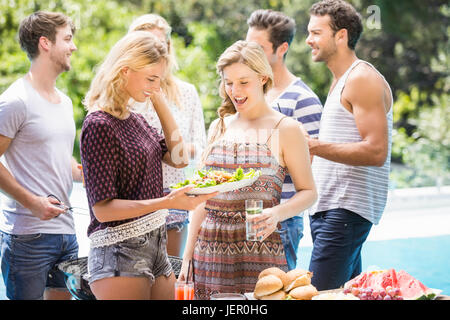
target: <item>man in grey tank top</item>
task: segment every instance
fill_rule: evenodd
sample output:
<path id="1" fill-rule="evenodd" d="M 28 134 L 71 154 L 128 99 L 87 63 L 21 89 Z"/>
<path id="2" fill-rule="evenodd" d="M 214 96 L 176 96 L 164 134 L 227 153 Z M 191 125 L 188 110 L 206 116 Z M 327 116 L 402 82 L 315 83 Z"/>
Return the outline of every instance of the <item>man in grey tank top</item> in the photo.
<path id="1" fill-rule="evenodd" d="M 322 115 L 318 139 L 308 139 L 310 154 L 314 156 L 312 167 L 319 197 L 317 203 L 310 208 L 310 220 L 313 248 L 309 269 L 315 274 L 312 281 L 318 290 L 339 288 L 347 281 L 361 273 L 361 249 L 373 225 L 378 223 L 384 210 L 387 197 L 390 163 L 392 120 L 392 91 L 382 75 L 370 64 L 357 58 L 355 51 L 355 47 L 362 31 L 361 17 L 351 5 L 342 0 L 324 0 L 313 5 L 310 10 L 310 18 L 306 43 L 312 48 L 312 59 L 316 62 L 325 62 L 334 77 Z"/>
<path id="2" fill-rule="evenodd" d="M 55 83 L 59 74 L 70 69 L 70 56 L 76 49 L 72 39 L 75 28 L 69 18 L 60 13 L 46 12 L 39 11 L 22 20 L 19 30 L 19 38 L 21 47 L 27 54 L 31 62 L 29 72 L 23 77 L 15 81 L 0 97 L 0 191 L 5 195 L 0 213 L 0 241 L 1 271 L 6 288 L 6 294 L 9 299 L 71 299 L 71 294 L 66 290 L 63 272 L 56 270 L 57 263 L 78 257 L 78 247 L 72 214 L 65 208 L 55 206 L 63 204 L 70 208 L 69 198 L 74 179 L 81 181 L 81 174 L 72 155 L 76 128 L 73 117 L 72 103 L 70 98 L 56 88 Z"/>

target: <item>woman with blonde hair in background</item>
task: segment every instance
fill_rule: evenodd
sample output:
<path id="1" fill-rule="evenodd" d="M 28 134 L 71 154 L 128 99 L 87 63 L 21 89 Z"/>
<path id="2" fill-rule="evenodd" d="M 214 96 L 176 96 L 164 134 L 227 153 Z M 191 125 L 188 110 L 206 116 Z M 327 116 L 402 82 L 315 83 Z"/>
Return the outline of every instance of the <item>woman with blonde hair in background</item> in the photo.
<path id="1" fill-rule="evenodd" d="M 250 169 L 261 170 L 261 175 L 253 185 L 229 192 L 222 193 L 196 208 L 192 217 L 179 280 L 186 279 L 189 260 L 193 259 L 196 297 L 200 299 L 208 299 L 212 293 L 243 293 L 253 291 L 259 274 L 263 269 L 274 266 L 286 271 L 288 267 L 284 249 L 279 233 L 275 232 L 280 222 L 293 216 L 311 206 L 317 198 L 316 190 L 311 171 L 309 154 L 306 140 L 297 122 L 273 109 L 266 103 L 265 94 L 272 84 L 273 78 L 272 71 L 262 48 L 255 42 L 237 41 L 220 56 L 217 65 L 217 71 L 221 79 L 219 86 L 222 103 L 218 110 L 219 117 L 211 125 L 208 137 L 208 148 L 204 156 L 206 169 L 224 170 L 231 172 L 241 166 L 245 172 Z M 262 199 L 264 211 L 255 221 L 261 241 L 246 241 L 245 204 L 245 199 Z M 289 171 L 297 193 L 286 202 L 280 204 L 281 191 L 285 173 Z"/>
<path id="2" fill-rule="evenodd" d="M 213 195 L 190 197 L 184 194 L 193 187 L 182 188 L 164 197 L 162 179 L 162 161 L 177 168 L 186 166 L 188 156 L 181 136 L 176 133 L 178 129 L 161 91 L 160 84 L 166 73 L 168 57 L 166 46 L 155 37 L 145 32 L 134 32 L 125 36 L 115 44 L 96 73 L 84 101 L 88 114 L 84 121 L 80 141 L 82 162 L 91 220 L 87 231 L 90 241 L 90 251 L 88 257 L 89 284 L 97 299 L 173 299 L 175 278 L 166 250 L 166 215 L 169 208 L 191 210 Z M 142 115 L 132 112 L 128 103 L 130 99 L 140 102 L 150 99 L 160 120 L 164 137 L 148 124 Z"/>
<path id="3" fill-rule="evenodd" d="M 167 70 L 166 78 L 161 83 L 162 90 L 165 94 L 169 104 L 170 109 L 179 128 L 182 136 L 187 146 L 191 162 L 189 168 L 194 168 L 199 155 L 201 155 L 206 143 L 206 137 L 202 106 L 195 86 L 176 77 L 174 74 L 178 68 L 171 38 L 171 27 L 164 18 L 156 14 L 145 14 L 134 20 L 129 28 L 129 32 L 140 30 L 149 32 L 166 44 L 169 55 L 169 66 Z M 167 218 L 167 250 L 169 255 L 178 256 L 182 256 L 187 234 L 187 226 L 189 222 L 189 212 L 185 210 L 170 209 Z M 152 127 L 161 130 L 161 123 L 150 100 L 145 103 L 132 103 L 133 112 L 134 111 L 142 114 Z M 169 194 L 169 186 L 186 179 L 184 169 L 175 168 L 163 163 L 163 176 L 164 192 Z"/>

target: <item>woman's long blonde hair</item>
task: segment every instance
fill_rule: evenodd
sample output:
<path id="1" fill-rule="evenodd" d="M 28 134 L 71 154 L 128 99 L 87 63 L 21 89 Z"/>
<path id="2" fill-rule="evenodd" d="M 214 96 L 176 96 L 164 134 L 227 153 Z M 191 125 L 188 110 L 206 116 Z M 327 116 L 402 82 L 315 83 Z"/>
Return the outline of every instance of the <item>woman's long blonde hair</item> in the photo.
<path id="1" fill-rule="evenodd" d="M 267 77 L 267 81 L 263 86 L 264 95 L 273 86 L 273 72 L 265 54 L 261 46 L 255 42 L 251 42 L 239 40 L 225 50 L 220 57 L 216 65 L 216 71 L 220 77 L 219 94 L 222 100 L 217 112 L 219 117 L 219 121 L 213 132 L 209 135 L 208 146 L 203 155 L 202 160 L 203 164 L 212 148 L 214 142 L 218 140 L 225 132 L 225 116 L 232 115 L 237 112 L 232 101 L 226 92 L 223 71 L 226 67 L 236 63 L 241 63 L 247 66 L 261 76 Z"/>
<path id="2" fill-rule="evenodd" d="M 128 34 L 118 41 L 109 52 L 103 63 L 99 67 L 83 102 L 86 110 L 91 111 L 99 109 L 109 113 L 118 118 L 123 118 L 127 113 L 128 94 L 125 92 L 126 80 L 122 71 L 126 66 L 132 70 L 136 71 L 148 66 L 158 63 L 162 60 L 167 63 L 168 59 L 168 53 L 165 45 L 154 36 L 142 31 L 137 31 Z"/>
<path id="3" fill-rule="evenodd" d="M 145 14 L 135 19 L 129 27 L 129 32 L 140 31 L 146 31 L 150 32 L 154 29 L 160 29 L 165 35 L 169 56 L 167 73 L 165 79 L 161 83 L 161 87 L 168 100 L 174 103 L 178 108 L 182 108 L 179 99 L 179 89 L 175 80 L 174 74 L 178 69 L 178 65 L 176 59 L 171 37 L 172 28 L 164 18 L 156 14 Z"/>

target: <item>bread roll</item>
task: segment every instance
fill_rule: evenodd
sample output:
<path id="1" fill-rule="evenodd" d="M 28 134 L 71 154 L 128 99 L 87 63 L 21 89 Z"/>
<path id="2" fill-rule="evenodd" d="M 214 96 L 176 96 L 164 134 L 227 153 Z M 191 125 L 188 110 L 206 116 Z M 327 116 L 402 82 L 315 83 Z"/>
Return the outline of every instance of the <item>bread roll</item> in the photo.
<path id="1" fill-rule="evenodd" d="M 288 285 L 286 289 L 285 287 L 285 291 L 288 292 L 297 287 L 311 284 L 311 279 L 308 274 L 305 274 L 297 278 Z"/>
<path id="2" fill-rule="evenodd" d="M 280 290 L 276 292 L 269 295 L 266 295 L 259 298 L 261 300 L 283 300 L 287 295 L 284 290 L 280 289 Z"/>
<path id="3" fill-rule="evenodd" d="M 309 284 L 310 285 L 302 286 L 292 289 L 289 293 L 289 294 L 293 299 L 300 300 L 311 300 L 313 296 L 319 295 L 317 290 L 313 285 Z"/>
<path id="4" fill-rule="evenodd" d="M 283 284 L 284 288 L 285 291 L 289 291 L 287 289 L 291 283 L 301 276 L 306 275 L 310 278 L 312 278 L 312 272 L 306 271 L 308 270 L 298 269 L 293 269 L 286 273 L 286 275 L 283 280 Z"/>
<path id="5" fill-rule="evenodd" d="M 284 283 L 286 276 L 286 272 L 276 267 L 272 267 L 264 270 L 259 274 L 258 279 L 260 279 L 265 276 L 270 275 L 274 275 L 281 279 L 283 283 Z"/>
<path id="6" fill-rule="evenodd" d="M 262 296 L 269 295 L 283 288 L 283 284 L 281 280 L 281 279 L 274 275 L 267 275 L 258 280 L 255 286 L 254 295 L 257 299 L 261 298 Z"/>

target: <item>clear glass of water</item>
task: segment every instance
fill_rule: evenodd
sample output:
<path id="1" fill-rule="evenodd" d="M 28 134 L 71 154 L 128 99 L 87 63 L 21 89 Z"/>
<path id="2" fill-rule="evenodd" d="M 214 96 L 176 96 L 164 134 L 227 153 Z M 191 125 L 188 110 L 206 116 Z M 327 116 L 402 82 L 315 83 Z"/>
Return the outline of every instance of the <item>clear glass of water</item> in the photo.
<path id="1" fill-rule="evenodd" d="M 256 217 L 262 213 L 263 209 L 263 201 L 259 199 L 245 199 L 246 221 L 246 237 L 247 241 L 260 241 L 263 237 L 257 237 L 258 230 L 255 225 L 253 221 Z"/>

